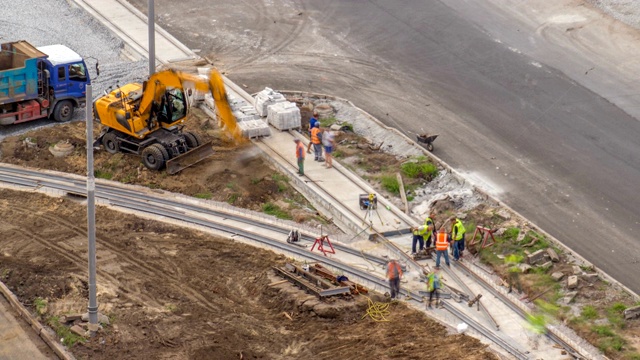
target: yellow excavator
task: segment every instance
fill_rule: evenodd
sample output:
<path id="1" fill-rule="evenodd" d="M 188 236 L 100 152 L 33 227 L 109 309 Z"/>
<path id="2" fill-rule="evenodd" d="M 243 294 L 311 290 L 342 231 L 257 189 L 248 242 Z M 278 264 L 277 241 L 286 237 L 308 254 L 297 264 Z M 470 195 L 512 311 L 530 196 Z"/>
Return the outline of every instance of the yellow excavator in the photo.
<path id="1" fill-rule="evenodd" d="M 169 69 L 158 72 L 150 76 L 143 84 L 131 83 L 117 88 L 94 102 L 94 117 L 103 127 L 101 133 L 94 143 L 94 147 L 101 145 L 111 154 L 122 152 L 140 155 L 145 166 L 152 170 L 159 170 L 166 166 L 167 172 L 172 175 L 214 154 L 210 142 L 205 142 L 195 133 L 183 131 L 184 123 L 188 113 L 187 93 L 190 93 L 192 87 L 201 92 L 210 92 L 213 97 L 219 117 L 228 131 L 236 138 L 240 137 L 236 121 L 229 104 L 221 75 L 214 68 L 210 71 L 208 80 L 195 75 Z"/>

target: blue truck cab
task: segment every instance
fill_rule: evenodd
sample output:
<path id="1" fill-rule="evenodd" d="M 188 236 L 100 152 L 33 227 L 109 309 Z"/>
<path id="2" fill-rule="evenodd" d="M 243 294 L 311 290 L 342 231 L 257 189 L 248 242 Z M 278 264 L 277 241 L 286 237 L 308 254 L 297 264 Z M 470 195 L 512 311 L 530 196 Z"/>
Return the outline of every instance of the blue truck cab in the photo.
<path id="1" fill-rule="evenodd" d="M 90 83 L 89 73 L 83 58 L 74 51 L 63 45 L 51 45 L 37 48 L 25 41 L 1 44 L 0 55 L 0 125 L 8 125 L 48 117 L 59 122 L 65 122 L 71 120 L 75 108 L 84 107 L 86 103 L 86 85 Z"/>

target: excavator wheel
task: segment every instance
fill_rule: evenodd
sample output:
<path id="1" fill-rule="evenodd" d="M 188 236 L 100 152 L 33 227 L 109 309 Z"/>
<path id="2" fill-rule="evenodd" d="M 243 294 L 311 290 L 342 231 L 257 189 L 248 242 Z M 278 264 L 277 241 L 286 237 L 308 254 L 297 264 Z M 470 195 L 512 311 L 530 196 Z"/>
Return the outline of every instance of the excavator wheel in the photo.
<path id="1" fill-rule="evenodd" d="M 119 152 L 120 148 L 119 144 L 117 140 L 117 136 L 116 134 L 112 132 L 107 132 L 102 138 L 102 144 L 107 152 L 111 154 L 115 154 Z"/>
<path id="2" fill-rule="evenodd" d="M 149 146 L 144 149 L 141 154 L 143 163 L 148 169 L 153 170 L 159 170 L 164 166 L 168 156 L 164 157 L 167 153 L 166 149 L 163 148 L 161 144 L 156 143 Z"/>
<path id="3" fill-rule="evenodd" d="M 191 149 L 195 148 L 202 144 L 203 144 L 202 140 L 197 134 L 189 132 L 186 132 L 183 134 L 188 148 Z"/>

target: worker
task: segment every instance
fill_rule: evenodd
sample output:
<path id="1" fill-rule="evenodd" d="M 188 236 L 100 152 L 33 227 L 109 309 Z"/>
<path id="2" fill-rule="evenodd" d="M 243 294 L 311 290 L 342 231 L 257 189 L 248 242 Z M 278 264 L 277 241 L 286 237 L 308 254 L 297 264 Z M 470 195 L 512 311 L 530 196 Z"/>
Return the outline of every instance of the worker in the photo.
<path id="1" fill-rule="evenodd" d="M 466 230 L 460 219 L 455 217 L 451 219 L 452 224 L 452 228 L 451 232 L 453 241 L 453 257 L 454 261 L 458 261 L 463 255 L 464 247 L 465 243 L 465 234 Z"/>
<path id="2" fill-rule="evenodd" d="M 435 294 L 436 300 L 436 307 L 438 307 L 440 303 L 439 298 L 439 290 L 441 286 L 440 281 L 439 270 L 440 269 L 436 267 L 427 277 L 427 288 L 429 293 L 429 297 L 428 308 L 430 309 L 432 308 L 431 304 L 432 304 L 433 295 Z"/>
<path id="3" fill-rule="evenodd" d="M 392 300 L 399 296 L 400 288 L 400 280 L 403 275 L 401 267 L 398 261 L 394 259 L 389 261 L 387 268 L 387 277 L 389 281 L 391 298 Z"/>
<path id="4" fill-rule="evenodd" d="M 419 244 L 419 251 L 423 251 L 424 245 L 424 235 L 427 231 L 428 227 L 424 225 L 422 225 L 418 227 L 411 227 L 412 235 L 413 233 L 412 244 L 412 255 L 416 255 L 416 244 Z"/>
<path id="5" fill-rule="evenodd" d="M 434 234 L 435 226 L 435 212 L 431 211 L 429 215 L 425 220 L 424 224 L 427 228 L 426 232 L 423 237 L 425 242 L 425 248 L 429 248 L 431 246 L 433 234 Z"/>
<path id="6" fill-rule="evenodd" d="M 304 176 L 304 165 L 305 155 L 304 146 L 301 141 L 300 139 L 296 138 L 294 141 L 296 145 L 296 151 L 295 151 L 298 167 L 298 175 L 300 176 Z"/>
<path id="7" fill-rule="evenodd" d="M 516 254 L 512 254 L 505 257 L 505 262 L 507 266 L 508 275 L 509 291 L 507 292 L 511 293 L 514 286 L 515 285 L 520 293 L 522 292 L 521 284 L 520 281 L 519 276 L 522 270 L 519 265 L 522 262 L 523 258 L 521 255 Z"/>
<path id="8" fill-rule="evenodd" d="M 311 131 L 311 142 L 313 146 L 314 150 L 314 160 L 317 161 L 325 161 L 322 157 L 322 146 L 321 142 L 322 136 L 322 131 L 320 128 L 320 123 L 316 122 L 313 129 Z"/>
<path id="9" fill-rule="evenodd" d="M 318 116 L 317 112 L 314 111 L 313 116 L 310 118 L 309 123 L 309 128 L 308 132 L 310 139 L 312 135 L 312 133 L 311 135 L 313 128 L 316 126 L 314 125 L 319 123 L 319 122 L 316 117 Z M 310 149 L 312 145 L 312 141 L 311 143 L 310 141 L 307 147 L 307 153 L 311 154 L 311 150 Z"/>
<path id="10" fill-rule="evenodd" d="M 325 157 L 325 166 L 328 168 L 332 168 L 332 153 L 335 147 L 335 143 L 334 140 L 335 136 L 333 132 L 329 130 L 325 130 L 322 135 L 322 141 L 324 149 Z"/>
<path id="11" fill-rule="evenodd" d="M 447 249 L 448 250 L 450 239 L 449 235 L 445 232 L 444 228 L 440 228 L 436 236 L 436 241 L 435 245 L 436 249 L 436 268 L 440 268 L 440 259 L 444 254 L 445 261 L 447 266 L 450 267 L 450 263 Z"/>

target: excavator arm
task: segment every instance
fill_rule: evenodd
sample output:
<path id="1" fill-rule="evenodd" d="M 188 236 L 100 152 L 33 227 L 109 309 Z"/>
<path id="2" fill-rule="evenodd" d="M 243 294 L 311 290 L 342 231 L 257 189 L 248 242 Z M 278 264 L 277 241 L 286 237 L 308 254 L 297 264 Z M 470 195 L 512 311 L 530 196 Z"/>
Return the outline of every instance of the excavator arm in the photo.
<path id="1" fill-rule="evenodd" d="M 228 130 L 236 139 L 240 139 L 241 135 L 229 104 L 224 84 L 221 76 L 217 70 L 213 69 L 210 71 L 208 80 L 192 74 L 176 71 L 170 69 L 153 74 L 146 83 L 138 109 L 140 114 L 145 114 L 149 113 L 154 103 L 159 104 L 168 88 L 176 88 L 185 89 L 187 82 L 192 83 L 195 89 L 202 92 L 210 92 L 214 100 L 220 119 Z"/>

